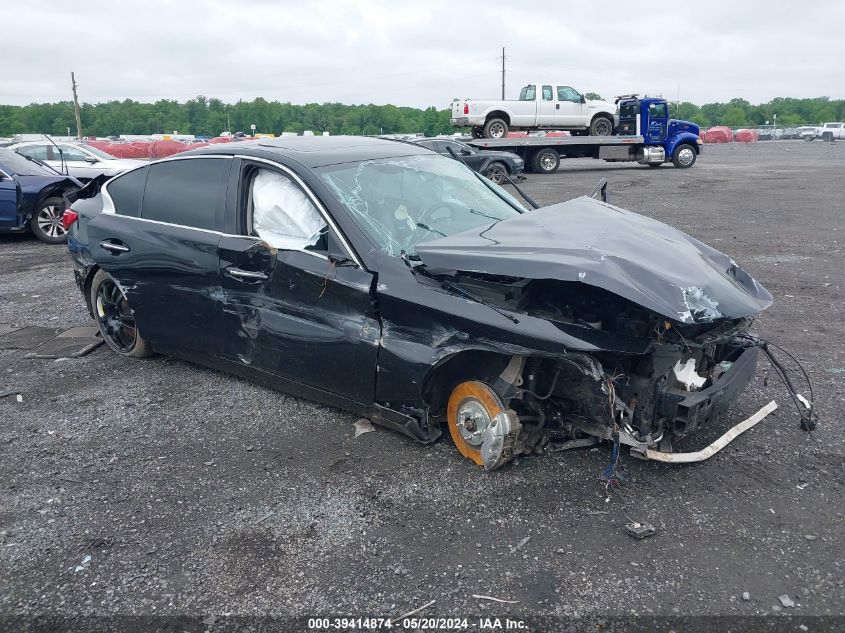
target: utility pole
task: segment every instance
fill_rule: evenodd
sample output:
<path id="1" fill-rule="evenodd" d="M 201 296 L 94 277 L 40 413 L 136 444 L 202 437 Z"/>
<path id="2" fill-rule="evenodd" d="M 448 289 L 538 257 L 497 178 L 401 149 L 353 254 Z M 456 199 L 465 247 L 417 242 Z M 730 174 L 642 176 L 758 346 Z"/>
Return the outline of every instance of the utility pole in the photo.
<path id="1" fill-rule="evenodd" d="M 505 101 L 505 58 L 506 60 L 505 53 L 505 47 L 502 47 L 502 68 L 501 73 L 502 77 L 501 90 L 501 99 Z"/>
<path id="2" fill-rule="evenodd" d="M 73 97 L 74 101 L 74 106 L 78 140 L 82 140 L 82 133 L 80 113 L 77 92 L 77 84 L 75 81 L 75 77 L 73 72 L 71 72 L 72 84 Z"/>

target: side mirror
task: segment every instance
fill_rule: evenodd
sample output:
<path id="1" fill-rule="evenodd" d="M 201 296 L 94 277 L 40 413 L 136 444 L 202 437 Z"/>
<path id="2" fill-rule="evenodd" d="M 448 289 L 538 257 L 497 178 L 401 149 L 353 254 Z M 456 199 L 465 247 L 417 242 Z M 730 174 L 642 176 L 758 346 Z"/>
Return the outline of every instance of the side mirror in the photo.
<path id="1" fill-rule="evenodd" d="M 580 101 L 582 104 L 586 103 L 586 99 L 584 95 L 581 95 L 580 97 Z"/>
<path id="2" fill-rule="evenodd" d="M 92 157 L 89 156 L 84 159 L 85 161 L 86 162 L 90 164 L 98 163 L 99 161 L 99 159 Z"/>

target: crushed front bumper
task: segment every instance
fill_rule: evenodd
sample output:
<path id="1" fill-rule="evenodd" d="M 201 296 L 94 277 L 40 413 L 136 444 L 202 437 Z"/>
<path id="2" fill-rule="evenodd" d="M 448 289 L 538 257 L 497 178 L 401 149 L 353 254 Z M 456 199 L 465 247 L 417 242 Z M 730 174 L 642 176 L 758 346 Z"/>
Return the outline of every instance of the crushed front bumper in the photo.
<path id="1" fill-rule="evenodd" d="M 668 421 L 675 435 L 682 436 L 699 428 L 715 422 L 720 416 L 726 412 L 754 377 L 756 369 L 759 351 L 758 347 L 748 347 L 741 350 L 728 369 L 708 388 L 698 391 L 691 392 L 675 389 L 662 389 L 658 395 L 656 411 L 658 416 Z"/>

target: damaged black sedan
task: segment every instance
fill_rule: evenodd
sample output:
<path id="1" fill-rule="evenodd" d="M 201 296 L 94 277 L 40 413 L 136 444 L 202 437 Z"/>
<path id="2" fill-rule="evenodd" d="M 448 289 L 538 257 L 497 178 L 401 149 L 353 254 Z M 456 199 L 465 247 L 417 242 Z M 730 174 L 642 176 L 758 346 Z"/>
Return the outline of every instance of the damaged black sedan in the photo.
<path id="1" fill-rule="evenodd" d="M 300 137 L 216 146 L 137 168 L 107 182 L 98 193 L 94 182 L 66 215 L 77 283 L 108 345 L 119 354 L 138 358 L 157 352 L 209 365 L 361 414 L 427 444 L 448 430 L 460 454 L 492 470 L 519 454 L 541 452 L 550 444 L 613 438 L 638 450 L 671 451 L 671 441 L 717 421 L 754 376 L 759 347 L 747 343 L 751 318 L 771 304 L 772 296 L 729 257 L 664 224 L 586 196 L 529 212 L 511 195 L 458 162 L 407 143 L 352 137 Z"/>

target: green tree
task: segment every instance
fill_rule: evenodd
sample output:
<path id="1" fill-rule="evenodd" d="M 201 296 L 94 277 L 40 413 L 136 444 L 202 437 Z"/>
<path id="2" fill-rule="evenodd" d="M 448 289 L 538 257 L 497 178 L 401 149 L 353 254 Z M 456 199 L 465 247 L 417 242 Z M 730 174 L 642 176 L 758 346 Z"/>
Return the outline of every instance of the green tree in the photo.
<path id="1" fill-rule="evenodd" d="M 589 92 L 584 95 L 586 99 L 591 100 L 603 100 L 601 96 L 597 93 L 593 92 Z"/>
<path id="2" fill-rule="evenodd" d="M 738 106 L 730 106 L 725 112 L 721 119 L 721 124 L 730 127 L 740 127 L 748 125 L 748 120 L 744 110 Z"/>

